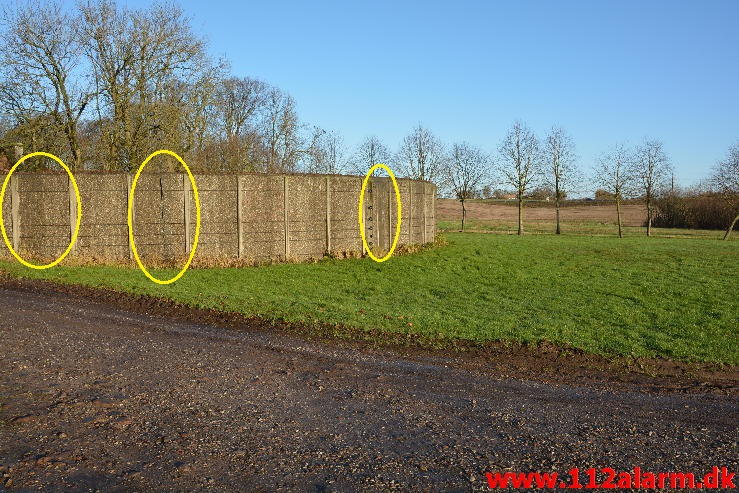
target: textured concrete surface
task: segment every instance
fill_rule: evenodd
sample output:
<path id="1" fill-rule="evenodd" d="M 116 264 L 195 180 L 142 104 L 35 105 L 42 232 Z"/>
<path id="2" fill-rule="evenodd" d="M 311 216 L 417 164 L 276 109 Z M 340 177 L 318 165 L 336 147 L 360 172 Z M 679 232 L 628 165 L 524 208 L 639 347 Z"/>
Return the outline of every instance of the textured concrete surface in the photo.
<path id="1" fill-rule="evenodd" d="M 195 174 L 201 203 L 201 228 L 197 258 L 227 259 L 284 259 L 303 260 L 322 257 L 327 251 L 338 254 L 363 252 L 357 220 L 361 177 L 334 175 Z M 137 184 L 134 200 L 134 227 L 136 246 L 143 260 L 181 259 L 188 253 L 195 231 L 196 210 L 189 181 L 184 173 L 143 173 Z M 123 173 L 97 173 L 77 172 L 76 176 L 82 200 L 83 218 L 76 247 L 72 254 L 85 259 L 124 260 L 129 258 L 127 207 L 131 177 Z M 66 173 L 14 173 L 18 186 L 19 249 L 24 255 L 53 258 L 62 253 L 70 241 L 70 202 L 69 183 Z M 436 189 L 431 183 L 398 180 L 404 210 L 399 245 L 432 242 L 435 232 L 434 205 Z M 389 178 L 373 178 L 365 196 L 366 233 L 373 250 L 378 255 L 386 252 L 392 241 L 396 220 L 396 200 Z M 9 192 L 3 208 L 8 234 L 12 238 L 12 206 Z"/>

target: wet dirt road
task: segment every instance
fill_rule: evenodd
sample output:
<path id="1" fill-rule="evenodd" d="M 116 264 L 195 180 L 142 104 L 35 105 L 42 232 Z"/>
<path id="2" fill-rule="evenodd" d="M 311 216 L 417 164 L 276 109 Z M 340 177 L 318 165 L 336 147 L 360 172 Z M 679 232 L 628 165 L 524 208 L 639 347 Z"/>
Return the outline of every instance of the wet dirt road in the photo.
<path id="1" fill-rule="evenodd" d="M 737 470 L 739 401 L 736 395 L 649 393 L 640 388 L 612 390 L 574 385 L 556 385 L 509 379 L 453 365 L 453 356 L 405 357 L 388 349 L 359 348 L 345 343 L 327 344 L 269 331 L 242 331 L 134 313 L 61 293 L 35 293 L 0 287 L 0 489 L 92 490 L 385 491 L 389 489 L 462 491 L 486 489 L 484 471 L 565 471 L 573 467 L 612 467 L 618 470 L 684 471 L 702 474 L 715 465 Z"/>

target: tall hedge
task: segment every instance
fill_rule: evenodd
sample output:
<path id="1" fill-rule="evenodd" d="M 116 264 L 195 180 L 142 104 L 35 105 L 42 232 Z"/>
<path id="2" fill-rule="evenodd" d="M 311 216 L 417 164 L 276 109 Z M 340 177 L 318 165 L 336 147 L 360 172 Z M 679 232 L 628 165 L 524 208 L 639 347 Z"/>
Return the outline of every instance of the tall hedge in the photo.
<path id="1" fill-rule="evenodd" d="M 701 229 L 726 229 L 739 211 L 721 196 L 710 194 L 704 194 L 693 196 L 683 196 L 668 194 L 656 200 L 656 210 L 652 225 L 659 227 Z"/>

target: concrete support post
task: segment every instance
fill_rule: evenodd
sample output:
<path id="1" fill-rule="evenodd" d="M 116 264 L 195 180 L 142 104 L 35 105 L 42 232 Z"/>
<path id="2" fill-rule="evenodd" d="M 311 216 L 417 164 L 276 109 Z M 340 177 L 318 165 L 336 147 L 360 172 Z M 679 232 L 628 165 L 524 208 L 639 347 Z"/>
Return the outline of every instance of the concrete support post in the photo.
<path id="1" fill-rule="evenodd" d="M 433 212 L 433 216 L 432 225 L 434 231 L 434 235 L 432 235 L 431 241 L 435 241 L 436 228 L 435 215 L 435 206 L 436 192 L 435 187 L 431 187 L 432 194 L 431 195 L 431 211 Z"/>
<path id="2" fill-rule="evenodd" d="M 332 249 L 331 240 L 331 185 L 330 176 L 326 176 L 325 184 L 326 192 L 326 226 L 325 230 L 326 238 L 326 253 L 330 254 Z"/>
<path id="3" fill-rule="evenodd" d="M 158 203 L 159 205 L 159 236 L 161 243 L 161 254 L 166 257 L 168 248 L 165 231 L 166 227 L 165 220 L 165 215 L 163 177 L 159 176 L 159 195 L 160 199 Z"/>
<path id="4" fill-rule="evenodd" d="M 16 143 L 12 145 L 13 151 L 13 153 L 15 161 L 16 162 L 20 160 L 24 154 L 24 148 L 23 143 Z"/>
<path id="5" fill-rule="evenodd" d="M 68 190 L 69 212 L 69 220 L 70 224 L 69 237 L 69 241 L 71 242 L 76 228 L 77 216 L 77 202 L 73 184 L 72 183 L 71 178 L 68 177 Z M 77 242 L 75 242 L 70 253 L 74 255 L 77 251 Z"/>
<path id="6" fill-rule="evenodd" d="M 19 212 L 20 208 L 19 187 L 18 183 L 19 179 L 18 173 L 11 177 L 10 187 L 11 189 L 11 213 L 12 235 L 12 244 L 15 251 L 19 253 L 21 233 L 21 228 Z"/>
<path id="7" fill-rule="evenodd" d="M 365 190 L 364 201 L 362 205 L 364 209 L 363 211 L 365 239 L 368 246 L 371 240 L 370 236 L 371 232 L 369 228 L 371 213 L 371 200 L 372 184 L 371 179 L 368 182 L 367 188 Z M 361 250 L 363 256 L 367 254 L 367 250 L 364 245 L 360 237 L 359 242 L 359 250 Z M 363 181 L 360 178 L 360 188 Z M 370 206 L 367 205 L 369 202 Z"/>
<path id="8" fill-rule="evenodd" d="M 413 245 L 413 182 L 410 180 L 408 180 L 408 191 L 409 189 L 408 198 L 408 243 Z"/>
<path id="9" fill-rule="evenodd" d="M 189 254 L 191 250 L 191 244 L 190 240 L 191 232 L 191 215 L 190 200 L 192 189 L 188 174 L 183 174 L 183 203 L 184 223 L 185 253 Z"/>
<path id="10" fill-rule="evenodd" d="M 372 222 L 374 239 L 373 246 L 373 253 L 377 254 L 382 247 L 382 237 L 383 231 L 380 222 L 380 209 L 382 202 L 382 197 L 381 193 L 382 187 L 379 181 L 373 175 L 372 213 L 373 218 Z"/>
<path id="11" fill-rule="evenodd" d="M 374 254 L 376 251 L 376 247 L 379 243 L 377 223 L 377 204 L 375 199 L 377 194 L 377 185 L 374 175 L 370 179 L 368 191 L 370 194 L 369 209 L 369 213 L 366 214 L 368 222 L 366 223 L 366 227 L 369 231 L 368 245 Z"/>
<path id="12" fill-rule="evenodd" d="M 130 203 L 131 201 L 131 194 L 132 182 L 133 178 L 130 173 L 126 173 L 126 188 L 127 204 L 127 208 L 130 207 L 132 212 L 132 224 L 135 223 L 135 209 L 134 204 Z M 128 245 L 129 259 L 133 259 L 134 257 L 132 247 L 130 240 L 130 236 L 128 233 L 126 236 Z"/>
<path id="13" fill-rule="evenodd" d="M 393 203 L 394 189 L 390 181 L 388 188 L 387 200 L 388 208 L 387 212 L 388 230 L 388 252 L 392 245 L 394 227 L 393 218 Z"/>
<path id="14" fill-rule="evenodd" d="M 289 220 L 288 207 L 289 203 L 288 186 L 288 178 L 286 174 L 283 178 L 283 196 L 284 202 L 283 206 L 284 210 L 284 234 L 285 238 L 284 251 L 285 259 L 288 259 L 290 255 L 289 232 Z"/>
<path id="15" fill-rule="evenodd" d="M 243 186 L 242 182 L 241 175 L 237 174 L 236 176 L 237 184 L 237 210 L 236 214 L 237 222 L 237 231 L 238 239 L 237 237 L 238 249 L 238 258 L 242 258 L 244 252 L 243 229 L 242 215 L 243 197 Z"/>
<path id="16" fill-rule="evenodd" d="M 427 236 L 427 211 L 428 209 L 427 204 L 427 200 L 426 185 L 424 182 L 423 187 L 423 243 L 428 243 Z"/>

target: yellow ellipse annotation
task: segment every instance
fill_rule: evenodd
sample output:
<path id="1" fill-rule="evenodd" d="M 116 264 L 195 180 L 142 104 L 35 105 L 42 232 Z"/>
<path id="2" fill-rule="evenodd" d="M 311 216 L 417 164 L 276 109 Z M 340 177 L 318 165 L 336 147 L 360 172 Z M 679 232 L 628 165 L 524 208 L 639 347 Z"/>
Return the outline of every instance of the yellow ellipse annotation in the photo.
<path id="1" fill-rule="evenodd" d="M 82 218 L 82 203 L 80 194 L 77 183 L 73 174 L 61 159 L 52 154 L 44 152 L 34 152 L 21 157 L 15 165 L 9 171 L 3 183 L 0 192 L 0 208 L 3 203 L 7 187 L 12 175 L 19 166 L 29 158 L 40 156 L 49 158 L 55 161 L 66 171 L 73 186 L 77 204 L 77 211 L 76 224 L 68 246 L 64 252 L 56 259 L 48 264 L 40 265 L 31 263 L 22 258 L 14 249 L 7 235 L 4 218 L 0 217 L 0 229 L 2 233 L 3 239 L 11 254 L 22 264 L 30 268 L 40 270 L 47 269 L 53 267 L 62 261 L 71 251 L 77 240 Z"/>
<path id="2" fill-rule="evenodd" d="M 358 215 L 360 234 L 364 248 L 372 259 L 377 262 L 383 262 L 389 259 L 392 255 L 397 246 L 401 229 L 402 213 L 402 209 L 400 191 L 395 176 L 390 168 L 386 165 L 381 163 L 377 163 L 369 169 L 363 181 L 360 192 L 358 208 Z M 392 182 L 395 192 L 397 208 L 397 213 L 396 230 L 392 244 L 386 255 L 381 258 L 377 258 L 370 249 L 366 239 L 364 224 L 363 204 L 365 190 L 373 173 L 376 169 L 384 169 L 388 174 Z"/>
<path id="3" fill-rule="evenodd" d="M 164 149 L 154 152 L 145 159 L 138 169 L 132 182 L 128 205 L 128 218 L 129 240 L 134 257 L 139 267 L 146 276 L 152 281 L 161 285 L 165 285 L 173 283 L 182 277 L 189 268 L 196 252 L 200 230 L 201 222 L 201 210 L 197 186 L 193 175 L 189 168 L 182 158 L 174 152 Z M 196 209 L 196 225 L 193 243 L 188 259 L 182 269 L 172 278 L 164 280 L 159 279 L 151 274 L 143 264 L 140 258 L 134 241 L 133 224 L 133 207 L 135 190 L 139 178 L 143 170 L 152 158 L 161 154 L 165 154 L 174 157 L 182 166 L 186 172 L 192 186 Z"/>

